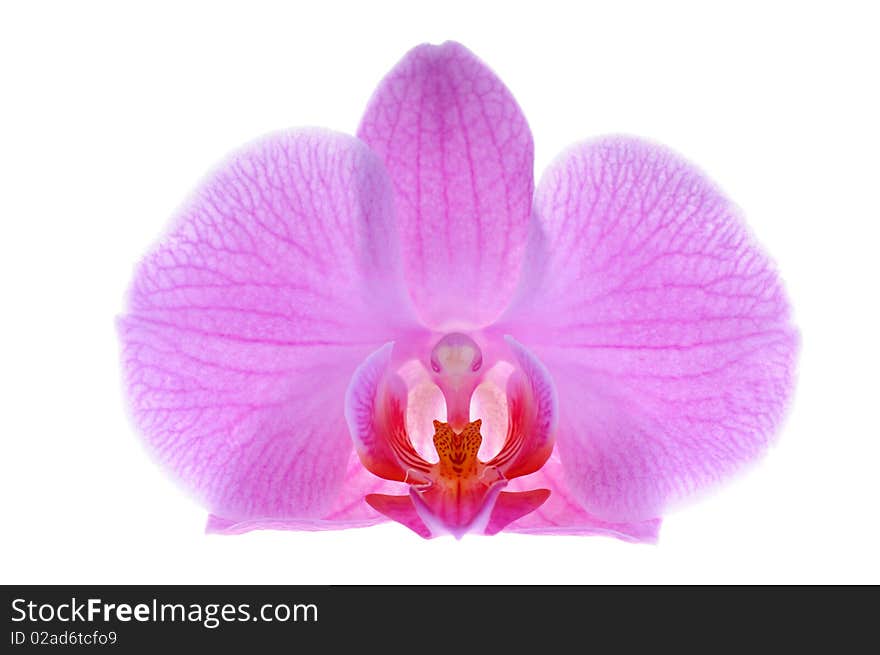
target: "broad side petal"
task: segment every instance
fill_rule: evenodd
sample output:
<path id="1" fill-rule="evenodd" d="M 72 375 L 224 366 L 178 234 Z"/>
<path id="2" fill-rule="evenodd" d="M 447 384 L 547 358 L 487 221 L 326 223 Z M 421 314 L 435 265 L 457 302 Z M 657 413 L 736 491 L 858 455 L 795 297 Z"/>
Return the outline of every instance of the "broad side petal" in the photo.
<path id="1" fill-rule="evenodd" d="M 628 522 L 603 520 L 587 512 L 572 491 L 558 454 L 556 450 L 540 470 L 528 476 L 512 480 L 508 486 L 508 490 L 523 493 L 538 486 L 549 490 L 549 498 L 535 509 L 503 528 L 507 532 L 531 534 L 607 536 L 633 543 L 656 543 L 661 523 L 659 518 Z"/>
<path id="2" fill-rule="evenodd" d="M 379 478 L 365 469 L 356 453 L 351 452 L 341 490 L 329 510 L 318 518 L 265 518 L 253 517 L 245 519 L 233 520 L 214 515 L 209 516 L 206 528 L 207 533 L 226 534 L 239 534 L 255 530 L 280 530 L 313 531 L 366 527 L 386 522 L 387 517 L 379 513 L 364 501 L 369 494 L 399 492 L 399 485 Z"/>
<path id="3" fill-rule="evenodd" d="M 370 517 L 348 510 L 340 488 L 353 451 L 342 411 L 346 386 L 357 365 L 379 345 L 413 325 L 399 271 L 390 186 L 381 162 L 367 147 L 352 137 L 317 130 L 271 135 L 237 152 L 197 189 L 169 233 L 137 267 L 126 314 L 120 321 L 124 371 L 132 416 L 155 456 L 218 517 L 218 526 L 279 519 L 309 522 L 333 514 L 355 521 Z"/>
<path id="4" fill-rule="evenodd" d="M 429 326 L 443 329 L 450 320 L 480 326 L 490 323 L 507 306 L 522 259 L 533 190 L 533 142 L 526 120 L 509 91 L 489 69 L 463 46 L 449 41 L 440 46 L 422 45 L 410 51 L 382 82 L 369 104 L 357 134 L 381 156 L 392 178 L 402 239 L 406 277 L 419 314 Z"/>
<path id="5" fill-rule="evenodd" d="M 560 422 L 557 443 L 573 494 L 589 513 L 608 521 L 638 521 L 660 516 L 669 504 L 719 481 L 762 453 L 778 427 L 791 394 L 798 339 L 790 320 L 788 303 L 774 267 L 754 241 L 734 206 L 698 171 L 668 150 L 632 138 L 616 137 L 576 146 L 554 163 L 540 183 L 536 197 L 537 220 L 518 297 L 500 326 L 530 347 L 552 373 L 559 394 Z"/>

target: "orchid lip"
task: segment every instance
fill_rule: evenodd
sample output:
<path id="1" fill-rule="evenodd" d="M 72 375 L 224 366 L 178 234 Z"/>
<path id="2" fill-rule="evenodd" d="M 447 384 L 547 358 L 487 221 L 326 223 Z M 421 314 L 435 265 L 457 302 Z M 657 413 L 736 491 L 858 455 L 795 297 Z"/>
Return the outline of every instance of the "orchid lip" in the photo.
<path id="1" fill-rule="evenodd" d="M 366 500 L 373 508 L 424 536 L 451 534 L 459 538 L 467 532 L 482 532 L 502 526 L 537 508 L 549 494 L 501 492 L 511 479 L 540 469 L 552 450 L 556 407 L 552 384 L 543 367 L 512 338 L 493 345 L 496 350 L 504 349 L 515 366 L 507 381 L 508 407 L 507 435 L 495 454 L 484 460 L 478 456 L 483 439 L 483 419 L 469 417 L 471 394 L 484 375 L 480 368 L 482 354 L 474 339 L 459 332 L 443 336 L 434 346 L 428 359 L 433 362 L 431 377 L 443 393 L 447 406 L 447 421 L 433 419 L 433 444 L 438 460 L 432 464 L 418 453 L 409 436 L 413 427 L 406 424 L 407 393 L 402 379 L 396 374 L 391 343 L 369 356 L 354 374 L 346 398 L 346 414 L 358 455 L 365 467 L 375 475 L 410 485 L 408 496 L 366 495 Z"/>

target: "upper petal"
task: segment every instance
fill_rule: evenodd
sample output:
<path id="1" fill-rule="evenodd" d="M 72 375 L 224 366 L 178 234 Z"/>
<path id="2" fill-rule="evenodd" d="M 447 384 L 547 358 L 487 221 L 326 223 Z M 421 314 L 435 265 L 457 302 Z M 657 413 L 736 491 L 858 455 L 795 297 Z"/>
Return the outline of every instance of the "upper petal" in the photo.
<path id="1" fill-rule="evenodd" d="M 203 182 L 180 213 L 171 231 L 138 266 L 131 287 L 127 313 L 120 321 L 124 368 L 132 416 L 156 456 L 224 522 L 257 519 L 313 519 L 340 512 L 355 521 L 362 517 L 346 512 L 340 489 L 352 451 L 343 415 L 345 386 L 356 367 L 376 346 L 413 325 L 399 271 L 389 180 L 379 159 L 355 138 L 327 132 L 301 131 L 273 135 L 241 149 Z"/>
<path id="2" fill-rule="evenodd" d="M 702 174 L 668 150 L 631 138 L 609 138 L 574 147 L 549 168 L 536 193 L 537 223 L 524 269 L 520 294 L 500 326 L 531 347 L 548 368 L 557 384 L 560 405 L 559 450 L 574 495 L 588 511 L 605 520 L 644 520 L 660 515 L 668 503 L 719 480 L 762 452 L 778 426 L 792 388 L 798 335 L 790 323 L 788 303 L 773 265 L 752 238 L 736 210 Z"/>
<path id="3" fill-rule="evenodd" d="M 533 191 L 533 142 L 526 120 L 509 91 L 489 69 L 463 46 L 449 41 L 440 46 L 422 45 L 409 52 L 381 83 L 368 106 L 357 135 L 382 157 L 391 175 L 401 232 L 406 279 L 421 318 L 432 327 L 444 329 L 452 322 L 480 326 L 490 323 L 507 306 L 521 262 Z"/>

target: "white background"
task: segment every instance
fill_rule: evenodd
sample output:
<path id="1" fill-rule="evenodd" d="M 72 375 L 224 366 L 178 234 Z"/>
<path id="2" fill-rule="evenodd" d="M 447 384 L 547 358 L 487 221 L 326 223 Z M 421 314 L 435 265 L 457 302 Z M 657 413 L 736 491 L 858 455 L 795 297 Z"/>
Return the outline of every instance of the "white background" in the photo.
<path id="1" fill-rule="evenodd" d="M 877 258 L 880 214 L 879 21 L 870 3 L 669 3 L 503 2 L 359 3 L 53 3 L 5 2 L 0 10 L 0 347 L 2 460 L 0 464 L 0 583 L 199 583 L 880 582 L 877 473 L 880 466 Z M 787 283 L 803 339 L 796 401 L 778 444 L 760 465 L 721 491 L 667 517 L 658 546 L 635 546 L 604 538 L 500 536 L 424 541 L 395 523 L 358 531 L 315 533 L 262 532 L 233 537 L 204 536 L 205 513 L 153 465 L 125 416 L 119 381 L 118 346 L 114 326 L 134 264 L 163 230 L 169 217 L 195 184 L 227 152 L 263 133 L 290 126 L 320 125 L 352 133 L 375 84 L 411 46 L 459 39 L 493 67 L 516 95 L 535 134 L 537 171 L 573 140 L 611 132 L 633 133 L 666 143 L 703 167 L 745 211 L 754 230 L 776 260 Z"/>

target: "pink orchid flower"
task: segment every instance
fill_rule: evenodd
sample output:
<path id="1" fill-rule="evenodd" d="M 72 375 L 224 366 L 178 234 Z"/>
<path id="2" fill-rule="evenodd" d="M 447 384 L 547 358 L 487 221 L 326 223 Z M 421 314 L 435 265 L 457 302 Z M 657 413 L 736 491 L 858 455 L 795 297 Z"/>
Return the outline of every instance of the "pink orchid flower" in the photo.
<path id="1" fill-rule="evenodd" d="M 463 46 L 450 43 L 415 47 L 384 79 L 368 106 L 356 138 L 326 131 L 296 130 L 268 136 L 238 151 L 200 185 L 164 239 L 136 268 L 127 314 L 120 320 L 125 375 L 134 421 L 159 461 L 210 509 L 209 531 L 232 533 L 261 528 L 314 530 L 366 526 L 392 518 L 424 537 L 500 532 L 610 535 L 633 541 L 655 541 L 662 515 L 670 506 L 732 474 L 764 451 L 779 425 L 792 388 L 797 339 L 779 277 L 730 202 L 694 167 L 665 148 L 630 137 L 610 137 L 575 145 L 560 156 L 534 188 L 532 135 L 520 109 L 501 81 Z"/>

